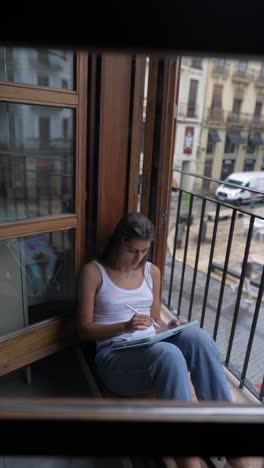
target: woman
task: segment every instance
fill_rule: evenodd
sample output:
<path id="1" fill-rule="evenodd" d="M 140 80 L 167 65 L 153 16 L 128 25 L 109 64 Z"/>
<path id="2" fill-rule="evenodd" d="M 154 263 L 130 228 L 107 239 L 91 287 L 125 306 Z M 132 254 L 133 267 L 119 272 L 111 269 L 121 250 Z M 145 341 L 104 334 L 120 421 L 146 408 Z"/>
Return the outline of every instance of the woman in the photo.
<path id="1" fill-rule="evenodd" d="M 198 400 L 230 401 L 231 397 L 218 351 L 212 338 L 203 330 L 193 326 L 178 334 L 149 346 L 118 351 L 112 349 L 113 344 L 120 340 L 151 335 L 155 332 L 154 323 L 160 326 L 167 326 L 160 318 L 160 270 L 155 266 L 146 260 L 154 237 L 154 227 L 150 220 L 140 213 L 133 213 L 124 217 L 118 224 L 99 260 L 91 262 L 84 267 L 79 314 L 79 332 L 81 339 L 97 341 L 96 364 L 99 375 L 106 386 L 112 391 L 123 396 L 153 392 L 157 398 L 187 401 L 192 400 L 188 374 L 189 371 Z M 128 306 L 132 307 L 140 313 L 133 313 Z M 180 324 L 175 319 L 173 323 Z"/>
<path id="2" fill-rule="evenodd" d="M 230 401 L 231 397 L 218 351 L 212 338 L 203 330 L 196 327 L 191 327 L 167 339 L 148 346 L 118 351 L 111 348 L 115 342 L 126 339 L 153 335 L 156 325 L 167 326 L 160 317 L 160 271 L 156 266 L 147 261 L 148 255 L 154 236 L 154 227 L 150 220 L 140 213 L 133 213 L 124 217 L 118 224 L 100 258 L 85 265 L 82 279 L 78 326 L 80 337 L 85 340 L 92 340 L 97 342 L 96 363 L 99 375 L 106 386 L 117 394 L 125 396 L 153 392 L 157 398 L 187 401 L 192 400 L 188 374 L 189 371 L 198 400 Z M 198 458 L 177 459 L 177 465 L 182 468 L 197 468 L 201 466 Z M 238 459 L 229 459 L 229 463 L 238 468 L 249 466 Z M 179 325 L 181 321 L 174 319 L 169 325 Z M 140 313 L 131 312 L 130 306 Z"/>

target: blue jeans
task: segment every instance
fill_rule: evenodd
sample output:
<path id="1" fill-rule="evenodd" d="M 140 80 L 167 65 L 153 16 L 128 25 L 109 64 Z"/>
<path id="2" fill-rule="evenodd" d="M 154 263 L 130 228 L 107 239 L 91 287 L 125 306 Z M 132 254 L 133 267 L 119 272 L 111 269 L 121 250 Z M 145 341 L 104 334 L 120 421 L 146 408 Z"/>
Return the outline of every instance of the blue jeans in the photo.
<path id="1" fill-rule="evenodd" d="M 213 339 L 203 330 L 197 327 L 191 327 L 167 339 L 145 347 L 135 348 L 128 350 L 115 351 L 111 349 L 111 344 L 99 349 L 96 355 L 96 364 L 99 375 L 106 386 L 113 392 L 123 396 L 143 394 L 153 392 L 156 398 L 184 401 L 192 401 L 188 372 L 189 372 L 198 400 L 221 401 L 231 401 L 231 396 L 218 350 Z"/>

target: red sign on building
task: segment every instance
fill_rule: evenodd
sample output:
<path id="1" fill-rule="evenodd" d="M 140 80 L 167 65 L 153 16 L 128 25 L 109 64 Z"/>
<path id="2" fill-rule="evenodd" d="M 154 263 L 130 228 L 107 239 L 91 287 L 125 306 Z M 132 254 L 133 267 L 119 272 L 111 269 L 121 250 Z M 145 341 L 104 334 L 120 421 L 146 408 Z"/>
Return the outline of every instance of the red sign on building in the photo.
<path id="1" fill-rule="evenodd" d="M 187 154 L 192 154 L 193 146 L 194 131 L 194 127 L 187 127 L 185 128 L 184 147 L 184 153 Z"/>

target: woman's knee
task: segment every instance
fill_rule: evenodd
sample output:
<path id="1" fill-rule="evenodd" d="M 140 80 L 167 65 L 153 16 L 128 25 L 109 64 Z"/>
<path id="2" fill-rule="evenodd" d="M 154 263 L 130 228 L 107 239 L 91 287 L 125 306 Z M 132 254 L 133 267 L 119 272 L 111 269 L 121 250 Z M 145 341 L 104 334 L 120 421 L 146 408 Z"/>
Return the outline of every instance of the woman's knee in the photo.
<path id="1" fill-rule="evenodd" d="M 182 342 L 185 346 L 190 347 L 196 349 L 212 352 L 213 351 L 218 353 L 218 350 L 216 346 L 215 342 L 211 336 L 204 330 L 198 327 L 192 327 L 187 329 L 182 333 L 180 338 Z"/>
<path id="2" fill-rule="evenodd" d="M 171 343 L 165 342 L 156 343 L 158 344 L 158 347 L 156 348 L 156 352 L 158 352 L 158 360 L 161 366 L 168 368 L 169 367 L 173 367 L 173 368 L 182 366 L 187 368 L 186 362 L 184 356 L 182 352 L 178 347 Z"/>

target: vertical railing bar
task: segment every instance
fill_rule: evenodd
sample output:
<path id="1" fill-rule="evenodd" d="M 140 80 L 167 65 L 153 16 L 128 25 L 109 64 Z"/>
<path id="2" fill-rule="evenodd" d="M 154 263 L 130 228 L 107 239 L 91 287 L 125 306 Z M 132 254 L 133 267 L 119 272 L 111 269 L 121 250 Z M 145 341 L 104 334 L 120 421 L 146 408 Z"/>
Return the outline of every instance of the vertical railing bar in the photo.
<path id="1" fill-rule="evenodd" d="M 204 217 L 206 204 L 206 199 L 203 199 L 202 202 L 201 214 L 198 238 L 197 242 L 196 255 L 194 268 L 192 284 L 190 300 L 188 316 L 188 321 L 192 320 L 191 319 L 192 313 L 192 308 L 193 304 L 195 287 L 196 283 L 198 265 L 200 252 L 202 234 L 204 221 Z"/>
<path id="2" fill-rule="evenodd" d="M 5 177 L 4 175 L 5 185 L 5 195 L 6 195 L 4 199 L 5 213 L 5 217 L 7 220 L 8 214 L 8 203 L 7 188 L 9 184 L 8 183 L 8 179 L 10 179 L 9 175 L 9 157 L 7 154 L 6 159 L 6 170 L 4 171 Z"/>
<path id="3" fill-rule="evenodd" d="M 17 187 L 14 186 L 14 201 L 15 215 L 15 219 L 18 220 L 18 206 Z M 14 173 L 13 169 L 14 167 L 13 160 L 12 162 L 12 173 Z"/>
<path id="4" fill-rule="evenodd" d="M 235 225 L 237 210 L 233 209 L 232 215 L 229 232 L 228 242 L 227 246 L 223 272 L 220 290 L 218 303 L 216 315 L 215 325 L 213 335 L 214 340 L 216 340 L 218 329 L 219 323 L 222 304 L 224 291 L 227 272 L 230 256 L 231 249 L 233 238 L 234 229 Z"/>
<path id="5" fill-rule="evenodd" d="M 214 252 L 216 238 L 219 219 L 220 205 L 221 204 L 217 203 L 216 208 L 215 218 L 213 232 L 211 243 L 210 255 L 209 258 L 208 268 L 205 287 L 203 304 L 201 317 L 200 326 L 203 329 L 206 306 L 209 288 L 210 278 L 211 277 L 212 263 Z"/>
<path id="6" fill-rule="evenodd" d="M 173 250 L 172 261 L 170 279 L 169 286 L 168 302 L 167 304 L 169 308 L 171 305 L 172 287 L 174 275 L 175 262 L 176 258 L 176 251 L 178 234 L 178 230 L 180 215 L 182 192 L 183 191 L 179 190 L 179 196 L 178 201 L 177 212 L 175 222 L 175 230 L 174 241 Z"/>
<path id="7" fill-rule="evenodd" d="M 241 387 L 243 386 L 245 379 L 248 365 L 249 361 L 255 333 L 260 308 L 263 294 L 264 290 L 264 267 L 263 265 L 262 275 L 257 299 L 256 304 L 254 315 L 250 332 L 247 349 L 246 352 L 244 363 L 241 375 Z"/>
<path id="8" fill-rule="evenodd" d="M 42 215 L 40 213 L 40 196 L 39 179 L 39 171 L 37 168 L 36 173 L 36 184 L 37 182 L 36 189 L 36 194 L 37 210 L 37 216 L 38 216 Z"/>
<path id="9" fill-rule="evenodd" d="M 24 157 L 24 180 L 25 188 L 24 186 L 25 197 L 26 213 L 26 217 L 29 218 L 29 201 L 28 192 L 27 175 L 26 162 L 26 157 Z"/>
<path id="10" fill-rule="evenodd" d="M 226 357 L 225 364 L 228 366 L 229 361 L 232 349 L 237 320 L 238 319 L 240 300 L 242 293 L 243 286 L 245 274 L 245 269 L 250 248 L 252 234 L 253 232 L 255 216 L 251 214 L 251 216 L 248 233 L 245 250 L 242 267 L 240 280 L 238 290 L 236 303 L 234 313 L 231 329 Z"/>
<path id="11" fill-rule="evenodd" d="M 52 214 L 52 207 L 51 192 L 52 194 L 51 187 L 51 180 L 52 174 L 49 169 L 47 173 L 48 175 L 48 184 L 47 182 L 48 190 L 48 211 L 49 215 Z"/>
<path id="12" fill-rule="evenodd" d="M 263 378 L 261 388 L 259 395 L 259 399 L 262 401 L 264 397 L 264 375 Z"/>
<path id="13" fill-rule="evenodd" d="M 181 304 L 183 292 L 183 288 L 185 272 L 187 253 L 189 240 L 190 222 L 192 211 L 193 199 L 194 197 L 191 193 L 189 204 L 188 218 L 188 222 L 185 240 L 184 256 L 183 259 L 181 277 L 180 288 L 179 292 L 178 305 L 178 313 L 180 313 Z"/>

